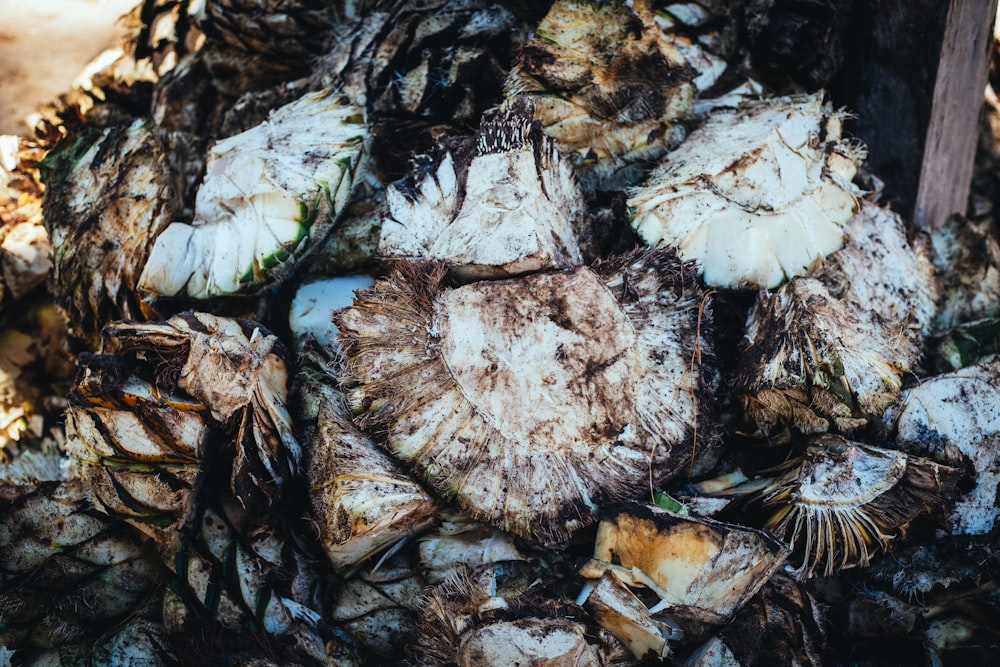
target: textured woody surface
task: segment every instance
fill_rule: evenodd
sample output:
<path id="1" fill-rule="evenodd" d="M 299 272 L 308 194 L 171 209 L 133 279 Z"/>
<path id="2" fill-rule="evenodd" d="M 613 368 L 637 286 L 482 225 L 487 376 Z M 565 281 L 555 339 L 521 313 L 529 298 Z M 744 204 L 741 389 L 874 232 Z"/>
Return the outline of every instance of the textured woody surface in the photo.
<path id="1" fill-rule="evenodd" d="M 592 522 L 597 506 L 610 499 L 624 499 L 655 480 L 674 476 L 687 462 L 705 395 L 699 368 L 691 364 L 697 350 L 711 350 L 699 337 L 699 311 L 703 298 L 672 254 L 636 253 L 590 268 L 534 274 L 520 279 L 480 282 L 448 290 L 443 283 L 443 268 L 405 267 L 359 295 L 356 305 L 337 316 L 351 376 L 358 382 L 350 397 L 363 425 L 386 428 L 388 450 L 419 472 L 443 499 L 456 500 L 475 517 L 514 532 L 552 543 L 566 538 L 572 530 Z"/>

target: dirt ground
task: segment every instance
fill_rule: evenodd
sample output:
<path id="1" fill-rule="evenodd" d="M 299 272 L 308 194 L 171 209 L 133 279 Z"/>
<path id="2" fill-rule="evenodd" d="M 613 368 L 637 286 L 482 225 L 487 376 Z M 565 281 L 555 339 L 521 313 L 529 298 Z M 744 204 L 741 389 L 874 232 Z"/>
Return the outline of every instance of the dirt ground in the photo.
<path id="1" fill-rule="evenodd" d="M 28 128 L 23 119 L 39 105 L 67 89 L 77 74 L 87 62 L 116 40 L 120 29 L 117 25 L 117 18 L 131 9 L 140 0 L 0 0 L 0 134 L 25 134 Z"/>

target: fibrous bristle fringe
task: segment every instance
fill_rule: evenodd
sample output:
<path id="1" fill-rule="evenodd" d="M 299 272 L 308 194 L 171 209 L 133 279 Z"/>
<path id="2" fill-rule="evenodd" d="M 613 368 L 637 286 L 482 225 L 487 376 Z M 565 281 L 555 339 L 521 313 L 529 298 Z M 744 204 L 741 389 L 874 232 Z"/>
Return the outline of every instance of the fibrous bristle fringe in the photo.
<path id="1" fill-rule="evenodd" d="M 635 291 L 633 285 L 644 276 L 651 275 L 657 280 L 658 290 L 668 290 L 676 297 L 695 295 L 700 299 L 702 291 L 697 279 L 698 273 L 697 265 L 693 262 L 682 262 L 674 248 L 637 247 L 630 252 L 604 259 L 599 259 L 590 266 L 600 276 L 611 278 L 617 275 L 625 276 L 621 283 L 623 291 L 619 296 L 620 301 Z"/>
<path id="2" fill-rule="evenodd" d="M 959 471 L 919 457 L 899 455 L 905 466 L 902 476 L 873 497 L 852 499 L 831 497 L 819 501 L 803 498 L 800 492 L 802 469 L 799 465 L 777 480 L 761 493 L 761 505 L 772 514 L 763 527 L 781 535 L 794 549 L 793 560 L 800 560 L 794 574 L 802 580 L 818 574 L 830 576 L 844 569 L 868 566 L 873 557 L 893 549 L 907 527 L 918 514 L 940 507 L 954 491 L 959 475 Z"/>
<path id="3" fill-rule="evenodd" d="M 479 131 L 477 148 L 480 155 L 503 152 L 538 143 L 542 140 L 541 126 L 534 118 L 534 103 L 528 96 L 518 96 L 504 107 L 490 114 L 484 115 Z"/>
<path id="4" fill-rule="evenodd" d="M 416 653 L 422 658 L 423 664 L 451 664 L 458 652 L 460 638 L 464 630 L 478 618 L 478 607 L 489 598 L 489 591 L 484 589 L 483 582 L 476 581 L 464 566 L 450 573 L 442 583 L 428 590 L 421 602 L 421 622 L 416 639 Z"/>

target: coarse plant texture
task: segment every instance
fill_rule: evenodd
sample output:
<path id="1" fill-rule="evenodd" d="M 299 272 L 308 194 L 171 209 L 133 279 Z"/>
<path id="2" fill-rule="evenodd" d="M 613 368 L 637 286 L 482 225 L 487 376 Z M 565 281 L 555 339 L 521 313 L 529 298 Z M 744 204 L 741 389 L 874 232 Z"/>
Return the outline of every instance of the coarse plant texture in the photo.
<path id="1" fill-rule="evenodd" d="M 826 627 L 828 623 L 822 607 L 805 586 L 784 573 L 777 573 L 747 605 L 737 613 L 732 622 L 721 628 L 718 633 L 689 655 L 683 663 L 684 667 L 750 667 L 754 665 L 798 665 L 802 667 L 821 667 L 827 642 Z"/>
<path id="2" fill-rule="evenodd" d="M 170 205 L 172 196 L 167 177 L 161 168 L 163 157 L 147 120 L 137 120 L 129 125 L 119 125 L 104 130 L 88 129 L 78 137 L 65 139 L 46 156 L 42 169 L 47 191 L 43 203 L 45 224 L 51 238 L 54 266 L 50 286 L 68 312 L 76 333 L 95 346 L 102 325 L 117 319 L 145 320 L 154 314 L 138 295 L 139 276 L 147 260 L 154 240 L 169 224 L 173 215 Z"/>
<path id="3" fill-rule="evenodd" d="M 502 83 L 507 74 L 514 49 L 526 40 L 532 27 L 499 4 L 481 0 L 394 0 L 374 6 L 345 28 L 326 55 L 315 64 L 309 85 L 313 88 L 337 87 L 365 105 L 373 136 L 373 161 L 387 182 L 405 175 L 411 157 L 429 150 L 440 137 L 477 127 L 482 114 L 500 101 Z"/>
<path id="4" fill-rule="evenodd" d="M 684 138 L 683 121 L 690 115 L 696 88 L 692 82 L 697 74 L 686 62 L 673 36 L 664 33 L 656 24 L 648 2 L 557 0 L 537 27 L 534 36 L 520 49 L 514 66 L 503 88 L 506 99 L 525 94 L 535 101 L 535 117 L 570 160 L 585 190 L 615 190 L 635 181 L 648 162 L 656 160 Z"/>
<path id="5" fill-rule="evenodd" d="M 156 386 L 130 374 L 123 361 L 113 355 L 88 355 L 82 359 L 72 403 L 65 412 L 66 428 L 65 452 L 74 463 L 72 474 L 86 485 L 95 504 L 101 511 L 129 523 L 153 540 L 162 555 L 175 552 L 178 532 L 194 502 L 194 492 L 208 449 L 219 446 L 218 435 L 213 438 L 206 407 L 197 400 L 160 391 Z"/>
<path id="6" fill-rule="evenodd" d="M 434 529 L 419 538 L 418 550 L 425 577 L 430 584 L 439 584 L 460 571 L 499 563 L 526 562 L 531 559 L 517 545 L 511 535 L 474 521 L 458 512 L 443 509 L 438 515 L 440 522 Z"/>
<path id="7" fill-rule="evenodd" d="M 284 526 L 262 524 L 260 518 L 245 511 L 235 499 L 223 496 L 205 499 L 185 524 L 175 554 L 165 563 L 173 572 L 170 589 L 163 600 L 163 621 L 167 633 L 173 635 L 191 634 L 206 625 L 226 631 L 251 635 L 256 642 L 269 647 L 281 664 L 327 665 L 321 626 L 318 582 L 312 554 L 301 549 L 295 535 Z"/>
<path id="8" fill-rule="evenodd" d="M 687 467 L 697 432 L 703 447 L 712 440 L 711 422 L 705 413 L 708 390 L 703 375 L 712 349 L 702 335 L 711 327 L 708 300 L 694 282 L 690 271 L 671 253 L 638 251 L 593 266 L 449 288 L 445 281 L 446 265 L 401 265 L 372 288 L 359 292 L 356 304 L 336 317 L 353 387 L 348 394 L 362 426 L 384 432 L 387 450 L 403 461 L 442 498 L 458 503 L 476 519 L 546 543 L 562 542 L 573 531 L 594 521 L 594 512 L 605 502 L 633 497 Z"/>
<path id="9" fill-rule="evenodd" d="M 842 65 L 847 49 L 854 46 L 846 31 L 851 13 L 850 0 L 750 0 L 744 3 L 746 47 L 754 74 L 777 92 L 814 91 L 829 84 Z"/>
<path id="10" fill-rule="evenodd" d="M 37 387 L 31 382 L 27 382 L 25 367 L 35 360 L 34 341 L 29 334 L 13 329 L 0 330 L 0 451 L 8 448 L 12 443 L 21 439 L 22 435 L 32 430 L 31 420 L 35 401 L 38 397 Z"/>
<path id="11" fill-rule="evenodd" d="M 786 470 L 765 488 L 737 502 L 746 504 L 746 511 L 760 512 L 762 527 L 775 533 L 793 548 L 794 573 L 802 580 L 817 575 L 830 576 L 841 570 L 853 567 L 866 567 L 874 555 L 893 549 L 902 538 L 909 523 L 920 514 L 940 507 L 954 496 L 961 471 L 922 457 L 852 442 L 835 435 L 814 436 L 804 455 L 782 466 Z"/>
<path id="12" fill-rule="evenodd" d="M 51 267 L 51 248 L 46 231 L 42 223 L 42 186 L 34 159 L 41 151 L 32 143 L 14 136 L 0 136 L 0 272 L 0 311 L 6 296 L 8 301 L 17 301 L 46 281 Z"/>
<path id="13" fill-rule="evenodd" d="M 477 136 L 460 142 L 414 173 L 411 179 L 398 182 L 387 190 L 388 214 L 382 223 L 378 252 L 381 259 L 438 260 L 449 263 L 452 274 L 465 281 L 504 277 L 548 269 L 567 268 L 584 263 L 575 233 L 583 224 L 586 208 L 569 163 L 558 153 L 554 141 L 542 134 L 539 124 L 533 120 L 533 104 L 528 98 L 518 98 L 509 107 L 484 117 Z"/>
<path id="14" fill-rule="evenodd" d="M 129 370 L 155 386 L 155 391 L 169 396 L 175 394 L 191 397 L 225 436 L 223 444 L 228 456 L 233 456 L 229 488 L 245 507 L 263 509 L 280 504 L 288 482 L 303 475 L 303 452 L 292 431 L 291 420 L 287 409 L 288 353 L 277 337 L 256 323 L 204 313 L 187 312 L 163 322 L 139 323 L 121 322 L 109 324 L 103 332 L 105 353 L 116 355 Z M 184 446 L 184 450 L 199 449 L 190 439 Z M 188 439 L 192 435 L 189 431 L 181 434 Z"/>
<path id="15" fill-rule="evenodd" d="M 751 528 L 700 518 L 686 517 L 653 505 L 625 504 L 608 510 L 609 516 L 599 524 L 593 558 L 580 569 L 581 577 L 598 580 L 606 572 L 612 572 L 626 584 L 651 589 L 660 599 L 654 611 L 665 610 L 679 622 L 720 624 L 726 622 L 781 568 L 789 554 L 788 549 L 770 534 Z"/>
<path id="16" fill-rule="evenodd" d="M 847 225 L 845 246 L 827 258 L 820 271 L 812 276 L 795 278 L 774 292 L 762 292 L 750 313 L 733 385 L 744 411 L 744 418 L 753 434 L 781 444 L 794 433 L 855 432 L 898 400 L 905 374 L 914 370 L 922 353 L 925 330 L 930 326 L 936 295 L 932 266 L 918 244 L 916 251 L 907 240 L 902 221 L 890 211 L 866 202 Z"/>
<path id="17" fill-rule="evenodd" d="M 432 497 L 400 469 L 399 465 L 376 445 L 372 439 L 353 424 L 348 406 L 342 396 L 331 396 L 320 408 L 316 433 L 311 442 L 309 470 L 309 492 L 313 518 L 319 528 L 322 546 L 335 570 L 345 571 L 397 542 L 427 529 L 434 520 L 438 505 Z"/>
<path id="18" fill-rule="evenodd" d="M 197 193 L 193 223 L 174 222 L 158 235 L 136 285 L 141 292 L 155 296 L 185 295 L 196 298 L 251 292 L 289 277 L 294 267 L 318 240 L 324 238 L 349 200 L 355 180 L 367 161 L 368 135 L 362 108 L 332 91 L 310 93 L 272 113 L 266 123 L 214 144 L 209 154 L 205 178 Z M 320 137 L 315 128 L 324 129 Z"/>
<path id="19" fill-rule="evenodd" d="M 927 379 L 904 392 L 898 404 L 886 412 L 884 419 L 899 446 L 909 452 L 930 457 L 971 472 L 974 477 L 972 488 L 957 498 L 946 521 L 951 534 L 986 534 L 994 529 L 998 515 L 1000 483 L 1000 411 L 997 407 L 1000 396 L 1000 362 L 990 361 Z"/>
<path id="20" fill-rule="evenodd" d="M 270 0 L 249 2 L 244 0 L 202 0 L 189 5 L 189 16 L 206 37 L 252 55 L 261 56 L 274 63 L 281 63 L 288 67 L 299 66 L 310 57 L 323 53 L 337 26 L 338 20 L 344 17 L 344 3 L 321 0 L 295 0 L 291 2 Z"/>
<path id="21" fill-rule="evenodd" d="M 872 563 L 871 567 L 860 573 L 864 575 L 862 590 L 884 591 L 908 604 L 928 608 L 963 600 L 966 594 L 978 589 L 987 592 L 992 586 L 993 574 L 1000 563 L 1000 551 L 996 547 L 998 537 L 995 532 L 981 535 L 938 535 L 931 543 L 914 541 L 903 545 L 893 553 L 892 558 L 880 559 Z"/>
<path id="22" fill-rule="evenodd" d="M 629 199 L 633 227 L 648 245 L 675 247 L 683 260 L 696 262 L 705 282 L 711 286 L 740 289 L 773 288 L 792 277 L 805 274 L 843 244 L 844 226 L 858 209 L 859 190 L 851 182 L 866 153 L 862 147 L 842 137 L 841 125 L 847 114 L 833 109 L 822 93 L 778 98 L 748 104 L 737 110 L 718 110 L 675 150 L 666 156 L 640 187 L 634 188 Z"/>
<path id="23" fill-rule="evenodd" d="M 933 326 L 933 333 L 943 333 L 960 324 L 1000 315 L 1000 245 L 990 227 L 992 219 L 987 223 L 976 223 L 961 216 L 952 216 L 942 227 L 931 232 L 931 248 L 934 265 L 939 282 L 941 296 Z"/>
<path id="24" fill-rule="evenodd" d="M 175 211 L 173 220 L 189 220 L 193 218 L 197 190 L 204 176 L 208 149 L 217 138 L 225 111 L 233 104 L 234 98 L 218 90 L 204 62 L 205 57 L 200 50 L 186 55 L 155 84 L 150 105 L 150 115 L 155 133 L 163 149 L 163 169 L 175 197 Z"/>
<path id="25" fill-rule="evenodd" d="M 897 335 L 904 338 L 915 338 L 919 348 L 924 337 L 931 329 L 937 306 L 939 292 L 926 236 L 913 233 L 912 240 L 901 217 L 892 210 L 862 199 L 859 211 L 847 224 L 844 231 L 844 247 L 827 258 L 815 275 L 827 286 L 835 297 L 859 307 L 872 310 L 895 329 L 903 322 L 907 330 Z"/>
<path id="26" fill-rule="evenodd" d="M 161 572 L 155 560 L 121 523 L 110 520 L 91 506 L 87 489 L 78 481 L 35 481 L 27 484 L 0 483 L 0 511 L 4 517 L 5 528 L 0 537 L 0 554 L 3 564 L 0 583 L 0 645 L 15 649 L 34 647 L 51 648 L 96 638 L 140 608 L 147 597 L 161 582 Z"/>
<path id="27" fill-rule="evenodd" d="M 986 318 L 958 325 L 950 329 L 945 335 L 933 338 L 928 343 L 926 366 L 931 374 L 946 373 L 970 366 L 984 363 L 994 360 L 1000 350 L 1000 318 Z"/>
<path id="28" fill-rule="evenodd" d="M 60 420 L 61 403 L 58 386 L 72 378 L 74 359 L 67 349 L 67 323 L 65 313 L 46 296 L 40 295 L 23 299 L 17 303 L 17 312 L 11 310 L 4 318 L 5 325 L 0 331 L 0 449 L 8 456 L 14 448 L 20 449 L 29 448 L 41 439 L 50 427 Z"/>
<path id="29" fill-rule="evenodd" d="M 585 605 L 592 615 L 595 621 L 626 645 L 635 657 L 640 660 L 650 658 L 662 661 L 669 657 L 671 651 L 669 640 L 682 638 L 682 632 L 674 625 L 654 618 L 646 606 L 613 571 L 607 569 L 596 583 L 589 587 L 578 602 Z"/>
<path id="30" fill-rule="evenodd" d="M 310 516 L 319 533 L 320 543 L 335 571 L 348 574 L 366 559 L 428 528 L 434 520 L 438 503 L 402 470 L 399 464 L 378 447 L 369 435 L 355 426 L 345 397 L 338 387 L 343 366 L 342 353 L 336 341 L 337 327 L 330 321 L 333 311 L 350 305 L 355 290 L 371 286 L 374 281 L 366 276 L 350 276 L 307 283 L 299 288 L 290 308 L 289 323 L 299 351 L 293 414 L 297 431 L 310 442 L 308 461 Z"/>
<path id="31" fill-rule="evenodd" d="M 744 48 L 745 28 L 745 9 L 747 3 L 743 1 L 731 2 L 724 0 L 700 0 L 696 2 L 690 2 L 670 0 L 655 0 L 652 4 L 656 22 L 662 29 L 686 36 L 699 44 L 716 56 L 736 65 L 745 59 Z M 736 66 L 742 69 L 744 63 Z"/>
<path id="32" fill-rule="evenodd" d="M 476 570 L 463 570 L 428 591 L 422 602 L 420 624 L 413 654 L 418 663 L 431 666 L 456 665 L 463 667 L 486 664 L 514 667 L 518 665 L 572 665 L 591 667 L 632 664 L 631 654 L 615 638 L 592 623 L 582 609 L 571 603 L 552 600 L 541 601 L 522 591 L 502 591 L 502 570 L 489 567 Z"/>
<path id="33" fill-rule="evenodd" d="M 739 27 L 733 19 L 741 10 L 739 3 L 711 3 L 663 2 L 656 0 L 650 3 L 655 24 L 662 30 L 670 35 L 669 39 L 694 71 L 692 82 L 699 96 L 713 90 L 715 86 L 726 73 L 729 67 L 727 60 L 733 59 Z"/>
<path id="34" fill-rule="evenodd" d="M 369 651 L 386 658 L 398 657 L 402 647 L 412 645 L 416 635 L 418 622 L 418 611 L 426 589 L 426 584 L 417 564 L 403 554 L 378 563 L 375 567 L 362 569 L 336 587 L 335 602 L 330 605 L 329 617 L 348 631 Z"/>

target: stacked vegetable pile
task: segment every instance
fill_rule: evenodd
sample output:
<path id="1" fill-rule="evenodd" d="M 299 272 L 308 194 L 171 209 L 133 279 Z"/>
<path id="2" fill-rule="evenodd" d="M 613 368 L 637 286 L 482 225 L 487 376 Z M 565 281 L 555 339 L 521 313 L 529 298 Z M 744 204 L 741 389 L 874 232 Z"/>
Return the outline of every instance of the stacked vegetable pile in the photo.
<path id="1" fill-rule="evenodd" d="M 458 665 L 709 665 L 954 663 L 995 656 L 1000 639 L 989 619 L 995 604 L 1000 375 L 994 358 L 1000 325 L 1000 254 L 990 222 L 956 219 L 931 238 L 879 203 L 878 179 L 865 168 L 866 151 L 822 89 L 839 60 L 838 3 L 689 3 L 559 0 L 549 5 L 418 0 L 362 3 L 147 0 L 133 14 L 134 39 L 39 117 L 35 139 L 2 143 L 0 431 L 6 461 L 0 469 L 0 645 L 11 664 Z M 780 43 L 773 37 L 793 23 L 802 28 Z"/>

